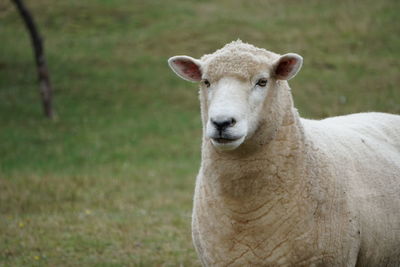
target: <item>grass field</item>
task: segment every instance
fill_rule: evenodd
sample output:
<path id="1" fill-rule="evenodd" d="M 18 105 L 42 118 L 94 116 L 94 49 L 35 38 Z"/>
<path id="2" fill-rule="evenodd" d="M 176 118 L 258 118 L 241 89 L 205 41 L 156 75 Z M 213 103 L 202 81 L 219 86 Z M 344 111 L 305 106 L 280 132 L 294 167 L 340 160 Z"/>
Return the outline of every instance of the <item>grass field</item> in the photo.
<path id="1" fill-rule="evenodd" d="M 361 111 L 379 111 L 400 113 L 400 0 L 355 0 L 351 1 L 291 0 L 248 1 L 244 0 L 198 1 L 159 0 L 149 1 L 105 0 L 77 1 L 27 0 L 45 38 L 47 55 L 55 91 L 56 120 L 50 121 L 42 116 L 30 42 L 22 23 L 10 1 L 0 1 L 0 266 L 199 266 L 190 237 L 190 217 L 195 176 L 199 166 L 201 126 L 196 85 L 179 80 L 168 68 L 166 61 L 172 55 L 185 54 L 197 57 L 210 52 L 237 38 L 279 53 L 294 52 L 304 55 L 305 63 L 301 72 L 291 83 L 296 105 L 303 116 L 317 118 Z"/>

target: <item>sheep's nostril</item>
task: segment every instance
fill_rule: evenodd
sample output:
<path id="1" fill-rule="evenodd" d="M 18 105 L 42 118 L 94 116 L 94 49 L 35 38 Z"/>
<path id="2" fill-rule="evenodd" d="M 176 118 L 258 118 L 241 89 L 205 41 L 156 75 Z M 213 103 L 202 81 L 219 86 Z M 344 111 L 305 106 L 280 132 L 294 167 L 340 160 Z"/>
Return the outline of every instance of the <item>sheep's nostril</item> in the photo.
<path id="1" fill-rule="evenodd" d="M 229 127 L 231 127 L 235 125 L 236 124 L 236 120 L 233 118 L 228 118 L 230 119 L 220 120 L 215 120 L 211 119 L 212 124 L 216 127 L 218 131 L 222 131 Z"/>

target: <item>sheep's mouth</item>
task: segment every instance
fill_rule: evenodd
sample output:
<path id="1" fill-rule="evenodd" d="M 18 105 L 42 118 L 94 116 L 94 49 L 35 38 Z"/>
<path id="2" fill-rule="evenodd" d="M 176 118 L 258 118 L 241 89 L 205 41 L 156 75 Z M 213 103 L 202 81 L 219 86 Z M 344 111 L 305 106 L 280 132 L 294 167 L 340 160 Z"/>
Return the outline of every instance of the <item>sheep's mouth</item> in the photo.
<path id="1" fill-rule="evenodd" d="M 214 141 L 218 143 L 225 144 L 233 142 L 241 138 L 213 138 Z"/>
<path id="2" fill-rule="evenodd" d="M 216 138 L 211 138 L 211 142 L 213 146 L 219 150 L 231 150 L 235 149 L 242 144 L 245 138 L 245 136 L 243 136 L 239 138 L 224 138 L 220 137 Z"/>

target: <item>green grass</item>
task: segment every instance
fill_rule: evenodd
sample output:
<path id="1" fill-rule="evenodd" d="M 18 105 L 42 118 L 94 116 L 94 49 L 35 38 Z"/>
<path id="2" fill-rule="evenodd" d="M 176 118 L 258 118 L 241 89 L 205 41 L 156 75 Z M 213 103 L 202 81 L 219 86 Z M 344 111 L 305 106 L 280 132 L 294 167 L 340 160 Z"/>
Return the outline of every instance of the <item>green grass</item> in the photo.
<path id="1" fill-rule="evenodd" d="M 66 1 L 35 0 L 27 1 L 45 38 L 46 51 L 55 91 L 56 121 L 48 121 L 42 115 L 31 49 L 27 33 L 9 0 L 0 3 L 0 260 L 6 266 L 199 266 L 198 261 L 191 243 L 190 217 L 195 176 L 199 166 L 201 127 L 196 85 L 179 80 L 167 67 L 166 60 L 172 55 L 185 54 L 197 57 L 210 52 L 237 38 L 279 53 L 297 52 L 305 58 L 303 69 L 291 83 L 296 105 L 303 116 L 316 118 L 371 110 L 400 113 L 400 26 L 399 22 L 400 2 L 396 0 L 358 0 L 348 1 L 292 0 L 248 1 L 244 0 L 200 1 L 157 0 L 153 1 L 103 0 L 81 1 L 76 0 Z"/>

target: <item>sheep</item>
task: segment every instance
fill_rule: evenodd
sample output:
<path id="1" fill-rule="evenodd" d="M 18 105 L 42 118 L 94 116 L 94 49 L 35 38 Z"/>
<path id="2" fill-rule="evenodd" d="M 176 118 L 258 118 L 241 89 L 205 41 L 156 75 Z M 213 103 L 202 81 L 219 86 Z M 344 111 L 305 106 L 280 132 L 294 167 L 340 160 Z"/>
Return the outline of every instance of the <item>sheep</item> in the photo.
<path id="1" fill-rule="evenodd" d="M 291 92 L 287 81 L 297 74 L 302 65 L 303 57 L 293 53 L 280 55 L 237 40 L 214 52 L 197 59 L 187 56 L 173 56 L 168 61 L 169 65 L 178 76 L 188 81 L 200 83 L 199 95 L 203 128 L 201 163 L 195 186 L 192 220 L 192 237 L 195 248 L 203 266 L 400 266 L 400 115 L 370 112 L 315 120 L 301 118 L 294 107 Z"/>

